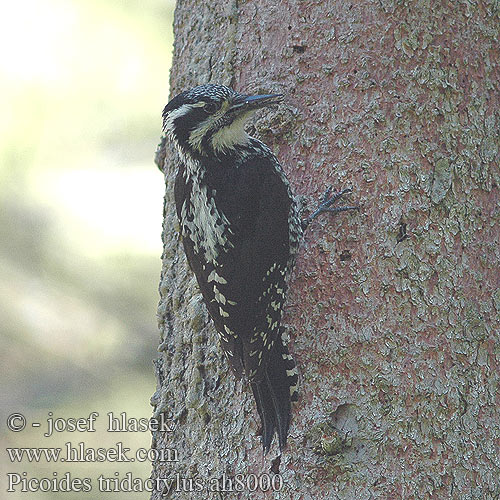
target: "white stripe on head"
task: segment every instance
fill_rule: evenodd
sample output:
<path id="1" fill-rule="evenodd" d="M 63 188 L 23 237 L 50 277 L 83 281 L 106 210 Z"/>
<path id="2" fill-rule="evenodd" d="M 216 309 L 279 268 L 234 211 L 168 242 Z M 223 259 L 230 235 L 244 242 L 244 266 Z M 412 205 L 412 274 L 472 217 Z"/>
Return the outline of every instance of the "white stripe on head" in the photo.
<path id="1" fill-rule="evenodd" d="M 187 114 L 192 110 L 205 104 L 203 101 L 198 103 L 194 103 L 184 104 L 178 108 L 171 111 L 167 114 L 164 120 L 163 129 L 164 132 L 171 137 L 173 137 L 174 127 L 175 129 L 174 121 L 178 118 Z"/>

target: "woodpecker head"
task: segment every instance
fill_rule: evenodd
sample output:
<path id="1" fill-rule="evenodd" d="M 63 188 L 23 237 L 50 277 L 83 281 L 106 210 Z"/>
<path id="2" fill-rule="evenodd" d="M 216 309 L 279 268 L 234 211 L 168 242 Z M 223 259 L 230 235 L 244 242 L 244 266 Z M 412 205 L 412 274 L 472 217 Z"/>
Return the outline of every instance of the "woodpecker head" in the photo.
<path id="1" fill-rule="evenodd" d="M 248 139 L 244 126 L 249 117 L 259 108 L 280 102 L 284 96 L 280 94 L 275 94 L 251 96 L 240 94 L 225 86 L 214 84 L 208 84 L 195 87 L 178 95 L 169 102 L 163 111 L 163 130 L 183 151 L 197 155 L 206 156 L 229 150 L 238 144 L 245 144 Z"/>

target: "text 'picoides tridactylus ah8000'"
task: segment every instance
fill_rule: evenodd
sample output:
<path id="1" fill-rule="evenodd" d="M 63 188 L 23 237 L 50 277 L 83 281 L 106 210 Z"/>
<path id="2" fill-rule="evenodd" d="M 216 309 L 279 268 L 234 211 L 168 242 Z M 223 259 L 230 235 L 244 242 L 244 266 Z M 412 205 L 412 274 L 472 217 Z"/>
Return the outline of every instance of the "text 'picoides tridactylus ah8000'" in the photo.
<path id="1" fill-rule="evenodd" d="M 219 334 L 221 346 L 235 373 L 245 378 L 251 385 L 263 427 L 262 440 L 264 451 L 268 451 L 276 430 L 281 450 L 285 446 L 291 418 L 291 402 L 296 400 L 298 378 L 295 363 L 288 351 L 280 324 L 289 277 L 304 229 L 319 214 L 325 212 L 335 213 L 358 208 L 332 206 L 348 189 L 332 195 L 329 190 L 316 210 L 307 219 L 302 220 L 288 181 L 276 157 L 264 143 L 247 135 L 244 129 L 245 122 L 257 109 L 281 102 L 283 96 L 279 94 L 248 96 L 221 85 L 206 84 L 181 93 L 169 102 L 163 112 L 163 127 L 165 135 L 177 148 L 180 158 L 175 185 L 175 203 L 184 247 L 188 262 L 195 275 L 210 315 Z M 156 157 L 163 163 L 164 153 Z"/>

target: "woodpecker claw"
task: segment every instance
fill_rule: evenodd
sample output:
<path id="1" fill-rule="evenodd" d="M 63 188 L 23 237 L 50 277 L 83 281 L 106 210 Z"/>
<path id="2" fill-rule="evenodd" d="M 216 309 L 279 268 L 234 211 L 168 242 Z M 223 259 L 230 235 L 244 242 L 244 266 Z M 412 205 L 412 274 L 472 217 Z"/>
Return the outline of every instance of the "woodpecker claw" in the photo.
<path id="1" fill-rule="evenodd" d="M 331 187 L 330 185 L 326 190 L 323 196 L 322 202 L 321 203 L 323 204 L 327 202 L 328 202 L 331 193 L 333 189 L 332 185 Z"/>
<path id="2" fill-rule="evenodd" d="M 304 229 L 308 227 L 311 222 L 322 213 L 332 213 L 334 214 L 346 211 L 359 210 L 360 206 L 358 205 L 350 206 L 332 207 L 333 204 L 340 199 L 344 195 L 352 192 L 352 188 L 346 188 L 342 190 L 331 195 L 333 189 L 330 185 L 325 192 L 320 203 L 315 211 L 304 220 L 302 224 Z"/>
<path id="3" fill-rule="evenodd" d="M 332 197 L 330 199 L 330 195 L 331 193 L 333 188 L 330 186 L 325 192 L 322 203 L 321 202 L 320 206 L 329 207 L 344 195 L 352 192 L 352 188 L 346 188 L 339 192 L 334 193 Z"/>

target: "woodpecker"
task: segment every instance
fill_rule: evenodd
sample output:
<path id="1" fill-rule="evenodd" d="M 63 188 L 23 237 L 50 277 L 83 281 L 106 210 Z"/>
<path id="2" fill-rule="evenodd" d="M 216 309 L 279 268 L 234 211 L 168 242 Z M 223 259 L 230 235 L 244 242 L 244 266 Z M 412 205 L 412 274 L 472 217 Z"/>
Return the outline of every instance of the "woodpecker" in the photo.
<path id="1" fill-rule="evenodd" d="M 291 402 L 297 400 L 298 373 L 285 341 L 281 320 L 289 278 L 304 230 L 315 217 L 324 212 L 334 213 L 359 208 L 332 206 L 348 189 L 332 195 L 328 190 L 317 210 L 303 221 L 286 176 L 276 157 L 266 145 L 245 132 L 245 123 L 257 109 L 280 103 L 284 95 L 274 94 L 248 96 L 219 84 L 205 84 L 180 93 L 167 104 L 163 111 L 163 136 L 175 145 L 180 157 L 174 190 L 176 208 L 184 250 L 220 339 L 221 346 L 235 374 L 251 384 L 262 426 L 262 442 L 264 453 L 268 452 L 276 431 L 281 451 L 286 444 L 291 418 Z M 157 161 L 164 162 L 165 154 L 157 151 Z"/>

